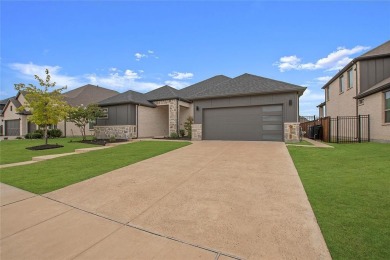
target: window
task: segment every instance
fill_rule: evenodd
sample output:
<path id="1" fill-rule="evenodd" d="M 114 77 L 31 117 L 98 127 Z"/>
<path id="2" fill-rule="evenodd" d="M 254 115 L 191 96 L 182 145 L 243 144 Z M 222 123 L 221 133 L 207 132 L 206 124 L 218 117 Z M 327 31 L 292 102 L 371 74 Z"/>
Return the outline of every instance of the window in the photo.
<path id="1" fill-rule="evenodd" d="M 13 108 L 11 104 L 10 109 L 10 111 L 13 111 Z"/>
<path id="2" fill-rule="evenodd" d="M 108 119 L 108 108 L 102 108 L 102 116 L 98 118 L 101 119 Z"/>
<path id="3" fill-rule="evenodd" d="M 353 77 L 353 69 L 350 69 L 348 72 L 348 89 L 354 88 L 353 87 L 354 82 Z"/>
<path id="4" fill-rule="evenodd" d="M 339 90 L 340 94 L 344 92 L 344 84 L 343 80 L 344 76 L 342 74 L 339 79 Z"/>
<path id="5" fill-rule="evenodd" d="M 388 92 L 385 92 L 385 123 L 390 123 L 390 91 L 386 91 Z"/>
<path id="6" fill-rule="evenodd" d="M 329 101 L 330 100 L 329 93 L 329 87 L 328 87 L 325 89 L 326 101 Z"/>
<path id="7" fill-rule="evenodd" d="M 96 120 L 91 120 L 90 122 L 89 120 L 88 126 L 89 130 L 94 130 L 94 126 L 96 126 Z"/>

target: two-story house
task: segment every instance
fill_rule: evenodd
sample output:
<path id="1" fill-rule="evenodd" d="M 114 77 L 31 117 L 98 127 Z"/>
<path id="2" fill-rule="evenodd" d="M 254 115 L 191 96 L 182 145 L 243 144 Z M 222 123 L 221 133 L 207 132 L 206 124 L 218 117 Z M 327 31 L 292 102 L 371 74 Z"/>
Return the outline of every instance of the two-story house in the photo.
<path id="1" fill-rule="evenodd" d="M 325 101 L 318 106 L 320 115 L 333 117 L 342 116 L 347 116 L 370 115 L 370 133 L 372 141 L 385 142 L 390 142 L 390 40 L 354 59 L 341 70 L 327 83 L 322 88 L 325 92 Z"/>

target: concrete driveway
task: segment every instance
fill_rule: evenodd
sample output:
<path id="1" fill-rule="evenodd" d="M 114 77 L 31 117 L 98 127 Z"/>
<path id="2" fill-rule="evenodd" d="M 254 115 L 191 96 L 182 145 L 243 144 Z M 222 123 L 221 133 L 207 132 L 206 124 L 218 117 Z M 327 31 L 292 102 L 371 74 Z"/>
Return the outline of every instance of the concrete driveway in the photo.
<path id="1" fill-rule="evenodd" d="M 169 153 L 122 168 L 98 177 L 41 196 L 25 195 L 22 200 L 2 206 L 2 233 L 1 248 L 3 259 L 18 258 L 28 255 L 43 259 L 53 257 L 103 259 L 235 259 L 330 259 L 329 253 L 295 168 L 284 143 L 270 142 L 242 142 L 202 141 Z M 29 223 L 11 217 L 17 213 L 25 218 L 30 214 Z"/>

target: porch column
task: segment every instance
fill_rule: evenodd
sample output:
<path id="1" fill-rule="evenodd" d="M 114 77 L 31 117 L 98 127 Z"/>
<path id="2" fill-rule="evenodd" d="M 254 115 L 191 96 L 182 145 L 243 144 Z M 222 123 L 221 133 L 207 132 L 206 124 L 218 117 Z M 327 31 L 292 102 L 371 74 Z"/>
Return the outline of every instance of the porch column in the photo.
<path id="1" fill-rule="evenodd" d="M 178 110 L 178 104 L 177 100 L 170 100 L 169 103 L 169 135 L 171 135 L 173 133 L 177 133 L 178 121 L 178 115 L 179 111 Z"/>

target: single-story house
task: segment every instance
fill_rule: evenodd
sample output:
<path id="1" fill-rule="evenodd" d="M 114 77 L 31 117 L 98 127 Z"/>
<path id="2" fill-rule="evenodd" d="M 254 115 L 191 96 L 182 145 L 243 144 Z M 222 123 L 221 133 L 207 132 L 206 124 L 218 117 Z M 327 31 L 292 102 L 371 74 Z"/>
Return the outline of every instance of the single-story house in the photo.
<path id="1" fill-rule="evenodd" d="M 15 97 L 7 99 L 1 113 L 1 121 L 3 126 L 3 130 L 2 134 L 6 136 L 23 136 L 36 130 L 38 126 L 28 121 L 28 117 L 32 113 L 29 111 L 18 111 L 17 109 L 27 102 L 25 98 L 26 93 L 20 90 Z M 69 105 L 74 107 L 79 106 L 86 106 L 90 104 L 95 103 L 107 98 L 118 94 L 119 92 L 89 84 L 64 93 L 64 99 Z M 52 126 L 61 130 L 64 136 L 80 136 L 81 134 L 80 130 L 74 123 L 65 121 L 58 122 L 58 125 Z M 86 134 L 90 135 L 94 134 L 92 123 L 87 130 L 86 128 Z"/>
<path id="2" fill-rule="evenodd" d="M 215 76 L 180 90 L 175 89 L 169 86 L 164 86 L 144 94 L 130 90 L 99 102 L 105 113 L 104 117 L 97 120 L 95 128 L 95 137 L 108 139 L 112 136 L 121 139 L 169 136 L 173 133 L 177 133 L 184 128 L 184 122 L 191 116 L 194 120 L 192 127 L 192 140 L 220 140 L 281 141 L 298 137 L 299 98 L 306 88 L 288 83 L 245 73 L 237 77 L 233 78 L 222 75 Z"/>

